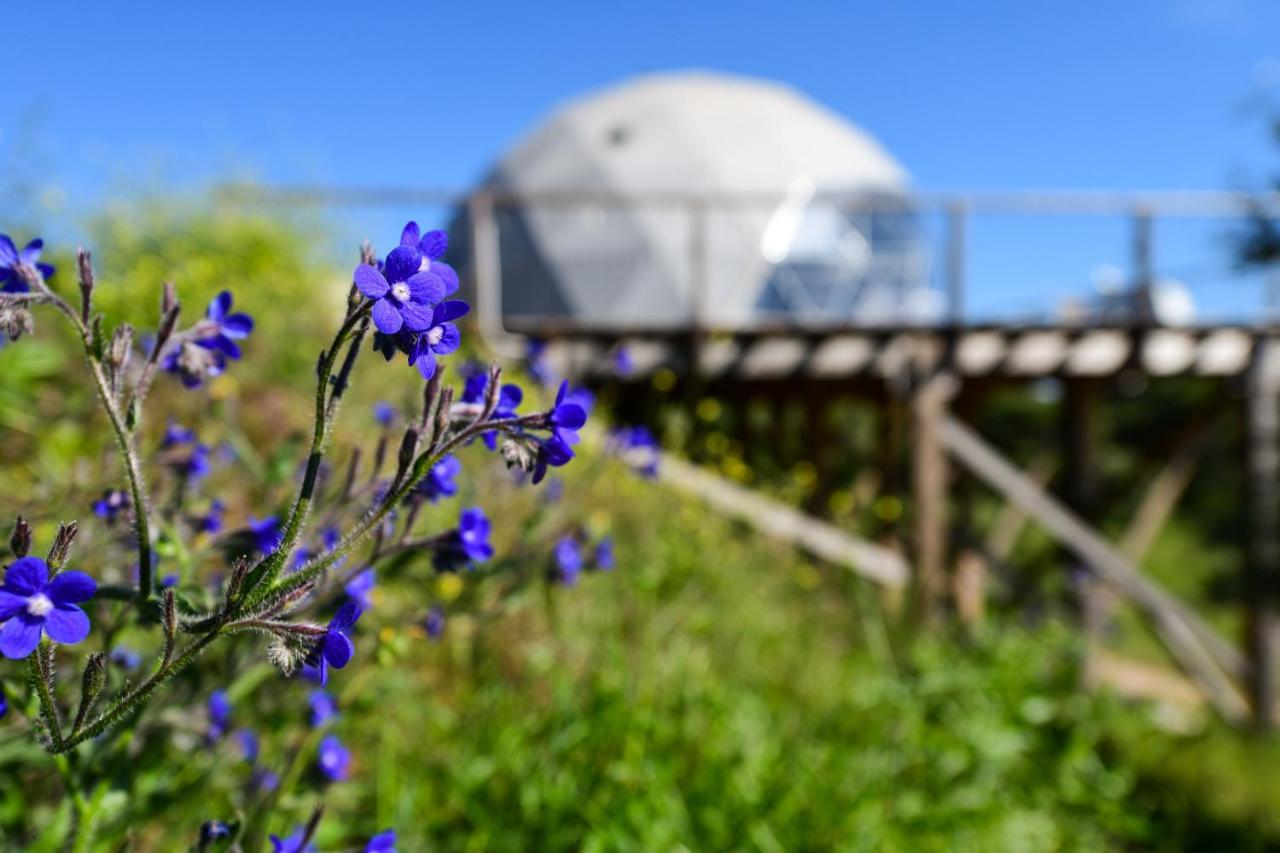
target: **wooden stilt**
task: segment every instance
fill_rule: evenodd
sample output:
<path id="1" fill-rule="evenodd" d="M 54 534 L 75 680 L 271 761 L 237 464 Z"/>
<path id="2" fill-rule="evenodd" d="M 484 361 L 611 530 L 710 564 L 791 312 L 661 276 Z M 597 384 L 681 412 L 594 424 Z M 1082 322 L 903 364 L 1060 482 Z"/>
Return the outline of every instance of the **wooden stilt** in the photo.
<path id="1" fill-rule="evenodd" d="M 912 471 L 916 556 L 919 585 L 918 589 L 921 619 L 927 623 L 934 619 L 947 591 L 947 504 L 948 460 L 939 439 L 939 426 L 955 384 L 950 376 L 943 374 L 929 379 L 915 391 L 912 401 L 913 429 Z"/>
<path id="2" fill-rule="evenodd" d="M 1277 606 L 1277 591 L 1280 586 L 1280 340 L 1268 338 L 1259 344 L 1248 385 L 1248 475 L 1250 499 L 1250 541 L 1247 585 L 1248 595 L 1248 644 L 1251 661 L 1250 695 L 1257 724 L 1266 727 L 1273 726 L 1276 694 L 1276 662 L 1280 652 L 1280 610 Z"/>

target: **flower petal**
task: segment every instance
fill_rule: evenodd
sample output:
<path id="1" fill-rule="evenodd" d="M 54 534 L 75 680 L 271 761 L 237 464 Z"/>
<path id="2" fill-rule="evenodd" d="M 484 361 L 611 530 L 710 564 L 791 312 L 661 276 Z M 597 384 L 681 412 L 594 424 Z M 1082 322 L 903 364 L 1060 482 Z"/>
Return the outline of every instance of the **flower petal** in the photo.
<path id="1" fill-rule="evenodd" d="M 378 330 L 386 334 L 394 334 L 399 331 L 404 322 L 400 312 L 386 299 L 379 299 L 373 304 L 372 315 L 373 321 Z"/>
<path id="2" fill-rule="evenodd" d="M 551 415 L 550 420 L 553 425 L 571 430 L 576 430 L 585 424 L 587 417 L 585 410 L 581 407 L 572 403 L 563 403 L 555 407 Z"/>
<path id="3" fill-rule="evenodd" d="M 329 631 L 322 640 L 322 651 L 324 659 L 333 667 L 341 669 L 348 663 L 354 652 L 353 644 L 347 636 L 338 631 Z"/>
<path id="4" fill-rule="evenodd" d="M 341 629 L 348 628 L 355 624 L 362 614 L 362 611 L 358 604 L 348 601 L 340 608 L 330 622 L 330 628 Z"/>
<path id="5" fill-rule="evenodd" d="M 426 257 L 433 261 L 443 256 L 448 248 L 448 240 L 446 232 L 439 230 L 433 230 L 426 233 L 418 243 L 418 247 Z"/>
<path id="6" fill-rule="evenodd" d="M 210 302 L 206 312 L 207 318 L 216 322 L 221 321 L 230 309 L 232 304 L 232 294 L 228 291 L 222 291 Z"/>
<path id="7" fill-rule="evenodd" d="M 470 306 L 466 302 L 459 300 L 449 300 L 440 303 L 435 307 L 434 320 L 436 324 L 438 324 L 454 320 L 466 315 L 470 311 Z"/>
<path id="8" fill-rule="evenodd" d="M 445 323 L 442 327 L 442 335 L 440 341 L 432 347 L 433 352 L 438 355 L 447 355 L 454 352 L 459 348 L 461 340 L 461 334 L 457 326 L 451 323 Z"/>
<path id="9" fill-rule="evenodd" d="M 35 264 L 39 259 L 43 245 L 43 240 L 38 238 L 30 241 L 20 253 L 20 257 L 23 262 L 30 264 Z"/>
<path id="10" fill-rule="evenodd" d="M 31 654 L 39 645 L 43 621 L 26 613 L 20 613 L 0 627 L 0 654 L 11 659 L 22 659 Z"/>
<path id="11" fill-rule="evenodd" d="M 418 244 L 420 237 L 420 229 L 416 221 L 411 220 L 407 223 L 402 232 L 400 244 L 404 246 L 414 247 Z"/>
<path id="12" fill-rule="evenodd" d="M 379 299 L 384 296 L 389 289 L 389 285 L 382 273 L 372 266 L 367 264 L 360 264 L 353 273 L 353 281 L 361 293 L 369 299 Z"/>
<path id="13" fill-rule="evenodd" d="M 198 345 L 208 349 L 224 353 L 231 358 L 237 360 L 241 358 L 241 350 L 231 339 L 221 333 L 212 337 L 203 339 L 196 341 Z"/>
<path id="14" fill-rule="evenodd" d="M 409 288 L 412 300 L 419 303 L 437 303 L 445 297 L 445 281 L 433 272 L 420 272 L 410 277 L 406 282 Z"/>
<path id="15" fill-rule="evenodd" d="M 77 643 L 85 639 L 90 631 L 90 620 L 83 610 L 73 604 L 57 604 L 46 616 L 44 622 L 44 629 L 50 638 L 60 643 L 69 644 Z"/>
<path id="16" fill-rule="evenodd" d="M 222 323 L 223 334 L 232 339 L 242 339 L 247 337 L 252 331 L 254 327 L 254 321 L 248 314 L 238 313 L 226 317 Z"/>
<path id="17" fill-rule="evenodd" d="M 398 246 L 389 253 L 385 261 L 384 272 L 387 282 L 394 283 L 405 281 L 415 274 L 419 272 L 421 256 L 416 247 Z"/>
<path id="18" fill-rule="evenodd" d="M 46 593 L 55 604 L 74 603 L 90 599 L 97 592 L 97 585 L 95 580 L 87 574 L 79 571 L 64 571 L 55 577 L 48 586 Z"/>
<path id="19" fill-rule="evenodd" d="M 412 302 L 406 302 L 401 304 L 399 311 L 404 321 L 405 329 L 416 332 L 424 332 L 432 327 L 433 312 L 430 306 Z"/>
<path id="20" fill-rule="evenodd" d="M 445 281 L 446 289 L 446 296 L 455 293 L 459 288 L 459 278 L 457 273 L 449 264 L 439 261 L 433 261 L 431 265 L 430 271 L 438 275 Z"/>
<path id="21" fill-rule="evenodd" d="M 434 354 L 428 351 L 421 356 L 417 361 L 415 365 L 423 378 L 427 380 L 431 379 L 436 370 L 436 360 Z"/>
<path id="22" fill-rule="evenodd" d="M 8 234 L 0 234 L 0 265 L 11 266 L 17 263 L 19 255 L 15 246 Z"/>
<path id="23" fill-rule="evenodd" d="M 42 591 L 48 580 L 48 567 L 44 560 L 34 557 L 24 557 L 17 560 L 7 568 L 3 586 L 6 590 L 28 596 Z"/>
<path id="24" fill-rule="evenodd" d="M 26 608 L 28 601 L 28 597 L 26 596 L 2 590 L 0 590 L 0 622 L 13 618 L 17 614 Z"/>

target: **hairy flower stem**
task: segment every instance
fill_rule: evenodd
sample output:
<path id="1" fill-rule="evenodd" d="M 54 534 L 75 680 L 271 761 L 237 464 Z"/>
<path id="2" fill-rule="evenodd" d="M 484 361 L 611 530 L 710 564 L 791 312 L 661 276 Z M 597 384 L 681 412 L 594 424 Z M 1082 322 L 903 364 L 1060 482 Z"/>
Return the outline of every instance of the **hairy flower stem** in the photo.
<path id="1" fill-rule="evenodd" d="M 193 663 L 209 644 L 222 634 L 220 625 L 193 641 L 182 654 L 171 660 L 163 662 L 148 680 L 118 699 L 106 710 L 91 722 L 54 745 L 50 751 L 56 754 L 67 752 L 86 740 L 96 737 L 134 711 L 144 706 L 161 685 Z"/>
<path id="2" fill-rule="evenodd" d="M 545 426 L 545 415 L 540 413 L 525 416 L 471 424 L 448 440 L 428 449 L 417 457 L 408 476 L 346 534 L 333 549 L 324 555 L 311 560 L 265 593 L 284 595 L 302 588 L 319 578 L 325 571 L 373 530 L 414 488 L 431 467 L 447 454 L 482 432 L 491 431 L 513 432 L 524 428 Z"/>
<path id="3" fill-rule="evenodd" d="M 51 751 L 59 752 L 65 743 L 62 734 L 60 721 L 53 696 L 52 674 L 46 665 L 45 650 L 50 645 L 47 639 L 41 641 L 41 645 L 27 658 L 30 671 L 31 680 L 38 698 L 41 718 L 48 732 L 51 744 Z"/>
<path id="4" fill-rule="evenodd" d="M 137 541 L 139 565 L 138 599 L 144 602 L 153 594 L 152 556 L 145 484 L 132 436 L 102 367 L 100 355 L 94 337 L 94 327 L 87 324 L 72 306 L 41 282 L 38 292 L 19 296 L 32 296 L 31 302 L 51 304 L 68 319 L 80 336 L 85 352 L 86 360 L 98 394 L 112 428 L 125 470 L 130 493 L 135 536 Z"/>
<path id="5" fill-rule="evenodd" d="M 355 352 L 367 328 L 372 303 L 366 302 L 349 314 L 318 363 L 313 435 L 302 486 L 291 510 L 277 548 L 251 571 L 246 590 L 250 601 L 260 600 L 261 596 L 253 593 L 267 590 L 279 574 L 301 535 L 314 494 L 323 454 L 336 411 L 336 396 L 341 394 L 341 388 L 335 386 L 333 405 L 330 400 L 330 379 L 335 364 L 348 337 L 355 333 Z M 355 359 L 355 354 L 349 356 L 340 375 L 344 386 Z"/>

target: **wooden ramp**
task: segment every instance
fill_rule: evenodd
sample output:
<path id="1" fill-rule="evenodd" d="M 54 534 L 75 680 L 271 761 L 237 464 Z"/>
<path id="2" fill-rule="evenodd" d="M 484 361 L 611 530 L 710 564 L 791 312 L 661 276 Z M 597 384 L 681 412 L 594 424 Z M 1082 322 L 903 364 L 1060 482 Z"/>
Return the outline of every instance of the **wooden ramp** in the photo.
<path id="1" fill-rule="evenodd" d="M 658 466 L 659 479 L 680 491 L 700 499 L 715 509 L 739 519 L 765 534 L 793 545 L 819 558 L 844 567 L 885 586 L 902 587 L 909 581 L 909 571 L 906 561 L 897 553 L 854 536 L 838 528 L 807 515 L 787 505 L 758 494 L 714 473 L 684 461 L 670 454 L 662 454 Z"/>

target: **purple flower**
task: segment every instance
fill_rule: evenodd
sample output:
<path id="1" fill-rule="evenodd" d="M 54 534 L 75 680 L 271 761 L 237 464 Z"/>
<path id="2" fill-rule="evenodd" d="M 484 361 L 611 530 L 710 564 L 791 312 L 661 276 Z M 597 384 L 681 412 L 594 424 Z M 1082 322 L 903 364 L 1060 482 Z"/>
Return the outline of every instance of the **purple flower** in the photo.
<path id="1" fill-rule="evenodd" d="M 236 732 L 236 737 L 238 741 L 245 760 L 251 764 L 256 763 L 260 749 L 258 737 L 254 732 L 248 729 L 241 729 Z"/>
<path id="2" fill-rule="evenodd" d="M 369 610 L 372 606 L 371 594 L 376 582 L 376 577 L 374 568 L 367 568 L 353 576 L 345 586 L 345 592 L 349 599 L 353 601 L 363 610 Z"/>
<path id="3" fill-rule="evenodd" d="M 215 841 L 228 838 L 232 836 L 232 830 L 230 826 L 224 822 L 216 820 L 207 820 L 201 825 L 200 834 L 200 849 L 203 849 Z"/>
<path id="4" fill-rule="evenodd" d="M 430 609 L 424 623 L 424 628 L 429 638 L 437 639 L 443 634 L 446 622 L 445 611 L 441 606 L 435 605 Z"/>
<path id="5" fill-rule="evenodd" d="M 176 460 L 173 464 L 173 468 L 178 475 L 190 480 L 198 480 L 208 475 L 211 469 L 210 460 L 210 450 L 206 444 L 198 443 L 192 449 L 190 455 L 185 458 Z"/>
<path id="6" fill-rule="evenodd" d="M 397 835 L 394 829 L 387 829 L 370 838 L 364 849 L 364 853 L 396 853 L 396 847 Z"/>
<path id="7" fill-rule="evenodd" d="M 203 516 L 197 516 L 194 520 L 197 531 L 212 534 L 219 532 L 223 525 L 223 517 L 226 508 L 224 502 L 215 498 L 210 504 L 208 512 Z"/>
<path id="8" fill-rule="evenodd" d="M 210 722 L 208 736 L 211 741 L 220 739 L 225 733 L 230 721 L 232 706 L 226 692 L 220 689 L 212 691 L 207 702 L 207 709 Z"/>
<path id="9" fill-rule="evenodd" d="M 53 266 L 38 261 L 43 247 L 43 240 L 34 238 L 22 250 L 18 250 L 10 237 L 6 234 L 0 234 L 0 292 L 11 293 L 19 293 L 28 292 L 30 288 L 19 268 L 24 267 L 29 270 L 33 269 L 44 279 L 50 278 L 55 271 Z"/>
<path id="10" fill-rule="evenodd" d="M 457 458 L 452 455 L 448 455 L 435 464 L 419 482 L 416 488 L 416 493 L 433 503 L 444 497 L 451 497 L 457 494 L 458 487 L 454 479 L 461 471 L 461 464 Z"/>
<path id="11" fill-rule="evenodd" d="M 388 403 L 384 401 L 378 401 L 373 408 L 373 413 L 375 421 L 382 427 L 389 427 L 393 422 L 395 418 L 395 409 Z"/>
<path id="12" fill-rule="evenodd" d="M 279 785 L 280 780 L 278 774 L 274 772 L 261 767 L 255 767 L 250 779 L 250 786 L 259 793 L 269 793 L 274 791 Z"/>
<path id="13" fill-rule="evenodd" d="M 336 736 L 331 734 L 324 737 L 320 743 L 317 759 L 317 766 L 327 779 L 332 782 L 344 781 L 349 776 L 351 757 L 351 753 L 339 740 Z"/>
<path id="14" fill-rule="evenodd" d="M 163 370 L 178 376 L 186 388 L 197 388 L 207 379 L 219 376 L 225 371 L 226 357 L 223 352 L 203 346 L 199 341 L 184 341 L 167 349 L 160 361 Z"/>
<path id="15" fill-rule="evenodd" d="M 614 567 L 615 563 L 614 544 L 611 537 L 605 536 L 596 544 L 594 554 L 594 563 L 597 568 L 603 571 L 609 571 Z"/>
<path id="16" fill-rule="evenodd" d="M 554 556 L 558 572 L 558 580 L 567 586 L 575 585 L 582 570 L 584 562 L 577 540 L 571 536 L 564 536 L 557 544 L 554 550 Z"/>
<path id="17" fill-rule="evenodd" d="M 362 264 L 355 269 L 353 279 L 356 286 L 365 297 L 373 301 L 371 314 L 375 327 L 383 334 L 394 335 L 405 329 L 411 332 L 422 332 L 431 327 L 432 308 L 445 297 L 447 288 L 445 280 L 434 272 L 420 270 L 422 257 L 418 249 L 401 245 L 389 253 L 381 271 L 368 264 Z"/>
<path id="18" fill-rule="evenodd" d="M 129 496 L 122 490 L 106 490 L 101 498 L 93 503 L 92 508 L 95 514 L 104 519 L 109 524 L 114 523 L 120 513 L 126 510 L 129 506 Z"/>
<path id="19" fill-rule="evenodd" d="M 628 377 L 634 370 L 634 363 L 631 358 L 629 348 L 619 345 L 614 352 L 613 363 L 614 369 L 617 374 L 622 377 Z"/>
<path id="20" fill-rule="evenodd" d="M 283 534 L 279 520 L 276 516 L 267 516 L 260 520 L 251 516 L 248 521 L 248 528 L 254 548 L 264 555 L 269 555 L 277 549 L 281 541 Z"/>
<path id="21" fill-rule="evenodd" d="M 585 424 L 588 410 L 581 405 L 583 391 L 574 391 L 575 399 L 567 399 L 569 388 L 567 381 L 563 381 L 560 386 L 553 406 L 547 417 L 554 436 L 570 446 L 579 442 L 577 431 Z"/>
<path id="22" fill-rule="evenodd" d="M 206 320 L 197 327 L 201 335 L 196 342 L 204 348 L 217 351 L 233 359 L 239 359 L 242 353 L 235 341 L 245 339 L 254 328 L 254 322 L 249 315 L 242 313 L 229 314 L 234 300 L 230 291 L 222 291 L 209 304 L 206 311 Z"/>
<path id="23" fill-rule="evenodd" d="M 568 463 L 574 456 L 572 448 L 559 436 L 554 434 L 537 444 L 532 480 L 532 484 L 536 485 L 544 479 L 548 467 L 560 467 Z"/>
<path id="24" fill-rule="evenodd" d="M 177 446 L 191 443 L 195 441 L 195 432 L 182 426 L 175 421 L 170 419 L 167 424 L 166 430 L 162 439 L 161 449 L 169 449 Z"/>
<path id="25" fill-rule="evenodd" d="M 337 701 L 326 691 L 318 689 L 310 693 L 308 702 L 311 713 L 311 723 L 313 727 L 319 728 L 338 716 Z"/>
<path id="26" fill-rule="evenodd" d="M 140 655 L 132 649 L 125 646 L 116 646 L 110 651 L 109 660 L 127 670 L 135 669 L 140 665 L 141 659 Z"/>
<path id="27" fill-rule="evenodd" d="M 96 582 L 87 574 L 77 571 L 63 571 L 50 580 L 48 566 L 45 561 L 34 557 L 22 557 L 8 566 L 0 593 L 0 620 L 5 622 L 0 629 L 0 653 L 11 659 L 25 658 L 39 645 L 42 633 L 58 643 L 73 644 L 84 640 L 90 630 L 89 618 L 77 604 L 91 598 L 97 590 Z"/>
<path id="28" fill-rule="evenodd" d="M 501 386 L 491 419 L 507 419 L 516 416 L 518 407 L 523 399 L 522 389 L 517 385 L 508 383 Z M 488 381 L 488 373 L 483 372 L 473 374 L 466 379 L 461 401 L 465 403 L 479 404 L 484 402 Z M 490 451 L 497 448 L 497 430 L 491 430 L 482 434 L 482 439 Z"/>
<path id="29" fill-rule="evenodd" d="M 447 300 L 435 306 L 429 326 L 417 335 L 408 353 L 409 365 L 416 365 L 423 379 L 429 379 L 434 375 L 436 368 L 436 357 L 451 354 L 459 348 L 461 340 L 460 331 L 452 321 L 464 316 L 469 310 L 469 304 L 459 300 Z"/>
<path id="30" fill-rule="evenodd" d="M 401 246 L 417 249 L 421 255 L 420 270 L 433 272 L 438 275 L 446 282 L 446 296 L 456 292 L 459 286 L 459 280 L 457 274 L 452 267 L 440 260 L 447 250 L 448 244 L 447 234 L 440 230 L 429 231 L 419 237 L 420 229 L 415 221 L 411 221 L 406 224 L 401 236 Z"/>
<path id="31" fill-rule="evenodd" d="M 290 835 L 284 838 L 271 834 L 269 838 L 273 848 L 273 853 L 314 853 L 316 847 L 306 840 L 306 827 L 297 827 Z"/>
<path id="32" fill-rule="evenodd" d="M 631 468 L 642 476 L 650 478 L 656 477 L 660 455 L 660 446 L 656 438 L 648 428 L 643 426 L 621 427 L 612 432 L 609 442 L 609 450 L 621 457 Z"/>
<path id="33" fill-rule="evenodd" d="M 434 554 L 433 563 L 439 571 L 455 571 L 459 568 L 487 560 L 493 556 L 494 551 L 488 540 L 491 532 L 491 523 L 480 508 L 476 507 L 461 511 L 458 527 L 448 532 Z"/>
<path id="34" fill-rule="evenodd" d="M 330 666 L 340 669 L 345 667 L 354 652 L 354 646 L 345 631 L 352 627 L 360 617 L 362 611 L 355 602 L 347 600 L 331 620 L 326 631 L 308 657 L 306 663 L 317 670 L 319 683 L 323 686 L 327 684 L 328 670 Z"/>

